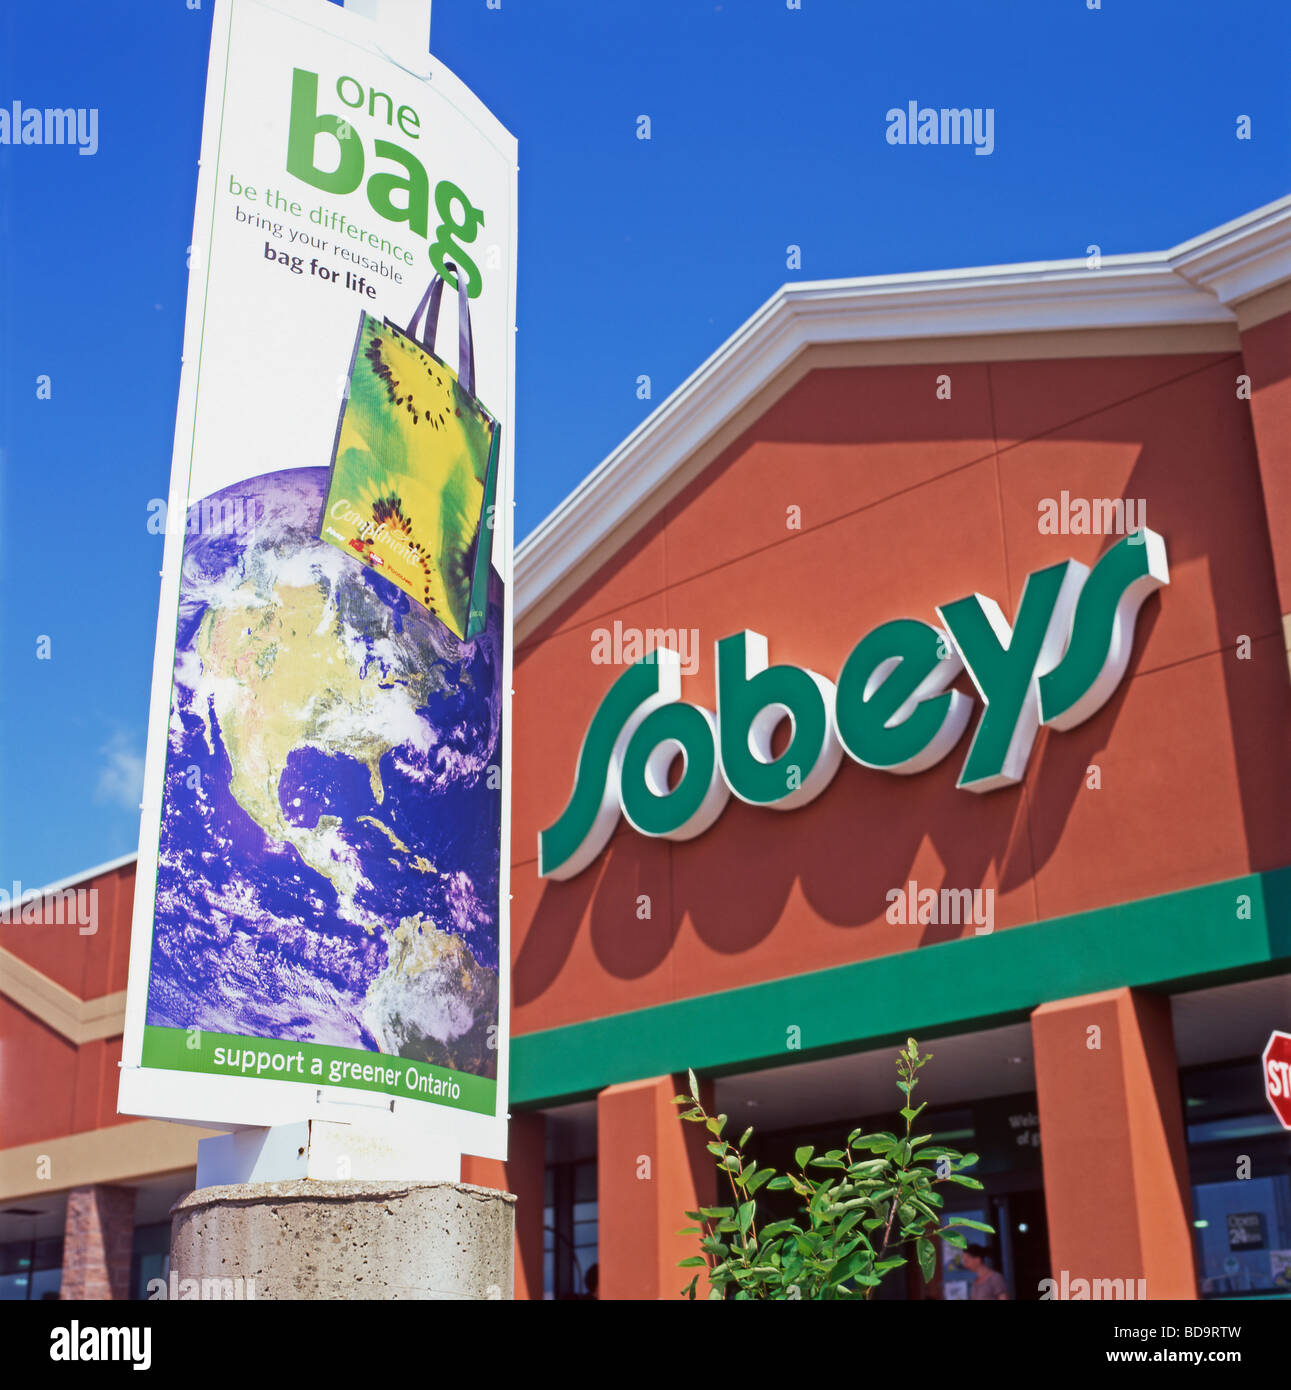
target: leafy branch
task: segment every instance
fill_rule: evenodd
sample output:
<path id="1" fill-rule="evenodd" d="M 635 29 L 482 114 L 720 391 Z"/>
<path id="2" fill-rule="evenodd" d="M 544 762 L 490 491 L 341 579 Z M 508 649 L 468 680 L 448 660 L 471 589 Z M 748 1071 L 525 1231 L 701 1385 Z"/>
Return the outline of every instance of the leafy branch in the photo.
<path id="1" fill-rule="evenodd" d="M 869 1299 L 886 1275 L 916 1259 L 926 1284 L 933 1278 L 937 1263 L 936 1240 L 963 1249 L 967 1243 L 960 1228 L 993 1233 L 993 1228 L 962 1217 L 945 1218 L 941 1188 L 948 1183 L 979 1190 L 983 1184 L 965 1172 L 979 1157 L 929 1143 L 932 1134 L 914 1135 L 912 1126 L 927 1104 L 912 1105 L 918 1072 L 930 1059 L 911 1038 L 897 1055 L 898 1087 L 904 1095 L 904 1134 L 851 1132 L 844 1147 L 817 1156 L 812 1145 L 795 1150 L 795 1170 L 781 1173 L 752 1159 L 747 1152 L 752 1126 L 735 1143 L 724 1137 L 727 1115 L 710 1116 L 702 1105 L 695 1073 L 689 1071 L 690 1095 L 676 1097 L 684 1121 L 704 1124 L 712 1138 L 706 1146 L 729 1182 L 733 1205 L 702 1207 L 685 1215 L 697 1223 L 680 1233 L 697 1236 L 700 1252 L 679 1264 L 697 1270 L 681 1293 L 696 1299 L 701 1274 L 706 1275 L 709 1299 Z M 764 1186 L 769 1191 L 791 1191 L 802 1200 L 797 1217 L 758 1224 L 758 1194 Z"/>

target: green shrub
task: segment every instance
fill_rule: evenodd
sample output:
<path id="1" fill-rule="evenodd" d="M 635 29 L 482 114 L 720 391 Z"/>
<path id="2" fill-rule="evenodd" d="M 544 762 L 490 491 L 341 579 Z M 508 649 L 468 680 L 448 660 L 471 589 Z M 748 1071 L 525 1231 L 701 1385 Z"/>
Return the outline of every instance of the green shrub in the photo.
<path id="1" fill-rule="evenodd" d="M 684 1120 L 705 1125 L 714 1138 L 707 1145 L 730 1184 L 734 1206 L 704 1207 L 685 1215 L 698 1223 L 681 1233 L 698 1235 L 701 1253 L 679 1263 L 697 1270 L 682 1295 L 695 1299 L 701 1270 L 706 1272 L 711 1299 L 868 1299 L 885 1276 L 916 1258 L 926 1284 L 936 1272 L 937 1240 L 963 1249 L 967 1243 L 957 1227 L 992 1233 L 994 1228 L 959 1217 L 943 1220 L 941 1186 L 949 1183 L 980 1190 L 983 1185 L 965 1172 L 979 1156 L 929 1144 L 932 1135 L 912 1135 L 912 1124 L 926 1105 L 912 1106 L 918 1072 L 932 1057 L 920 1054 L 913 1037 L 897 1055 L 898 1088 L 904 1095 L 905 1134 L 851 1132 L 845 1147 L 816 1156 L 811 1146 L 795 1152 L 797 1171 L 781 1174 L 746 1157 L 751 1127 L 734 1143 L 722 1137 L 728 1116 L 709 1116 L 701 1105 L 695 1074 L 689 1071 L 690 1096 L 676 1096 Z M 757 1195 L 764 1186 L 770 1191 L 792 1191 L 804 1201 L 797 1218 L 759 1224 Z"/>

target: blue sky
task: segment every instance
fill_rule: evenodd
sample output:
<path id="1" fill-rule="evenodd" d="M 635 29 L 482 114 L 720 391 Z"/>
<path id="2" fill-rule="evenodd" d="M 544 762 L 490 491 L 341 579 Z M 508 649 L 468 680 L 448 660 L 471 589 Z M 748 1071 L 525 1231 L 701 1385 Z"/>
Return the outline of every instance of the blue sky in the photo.
<path id="1" fill-rule="evenodd" d="M 809 0 L 793 12 L 780 0 L 501 0 L 435 0 L 432 48 L 497 114 L 521 142 L 516 452 L 518 535 L 523 535 L 784 281 L 1084 255 L 1091 242 L 1107 253 L 1161 249 L 1291 191 L 1290 7 L 1282 0 L 1253 0 L 1228 12 L 1210 0 L 1108 0 L 1094 12 L 1081 0 L 927 0 L 917 7 Z M 37 886 L 134 849 L 163 539 L 146 531 L 148 500 L 167 495 L 212 0 L 66 0 L 55 22 L 41 6 L 7 4 L 0 15 L 0 105 L 98 107 L 100 150 L 90 159 L 70 149 L 0 146 L 0 496 L 7 525 L 0 553 L 0 882 Z M 995 108 L 995 153 L 888 146 L 884 113 L 908 103 Z M 802 246 L 802 270 L 785 270 L 788 244 Z M 636 379 L 651 376 L 654 401 L 637 399 Z M 1253 139 L 1235 139 L 1237 116 L 1251 117 Z M 652 140 L 635 138 L 639 115 L 651 116 Z M 51 399 L 37 400 L 38 375 L 51 377 Z M 49 637 L 50 660 L 37 660 L 39 637 Z"/>

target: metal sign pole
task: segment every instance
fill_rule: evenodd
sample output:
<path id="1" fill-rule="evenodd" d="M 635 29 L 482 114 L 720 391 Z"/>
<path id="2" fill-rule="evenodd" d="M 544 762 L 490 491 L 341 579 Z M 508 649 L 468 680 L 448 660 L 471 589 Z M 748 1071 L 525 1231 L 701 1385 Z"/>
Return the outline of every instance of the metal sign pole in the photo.
<path id="1" fill-rule="evenodd" d="M 424 54 L 429 51 L 432 0 L 344 0 L 344 7 L 350 11 L 375 22 L 398 47 Z"/>

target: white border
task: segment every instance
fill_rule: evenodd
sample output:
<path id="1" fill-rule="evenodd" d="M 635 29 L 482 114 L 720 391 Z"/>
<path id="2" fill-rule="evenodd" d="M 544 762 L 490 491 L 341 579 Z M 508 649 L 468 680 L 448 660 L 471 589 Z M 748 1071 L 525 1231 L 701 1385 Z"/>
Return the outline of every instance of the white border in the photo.
<path id="1" fill-rule="evenodd" d="M 440 1103 L 394 1097 L 382 1092 L 350 1087 L 342 1104 L 335 1089 L 309 1084 L 142 1067 L 156 884 L 156 858 L 166 757 L 184 536 L 182 530 L 167 528 L 151 693 L 137 872 L 134 894 L 118 1113 L 143 1115 L 227 1129 L 288 1123 L 311 1118 L 353 1119 L 366 1107 L 388 1111 L 418 1130 L 435 1131 L 467 1153 L 502 1161 L 507 1153 L 510 1021 L 510 831 L 514 593 L 514 409 L 517 201 L 517 142 L 464 84 L 430 55 L 411 59 L 434 86 L 511 164 L 511 248 L 507 321 L 512 327 L 495 520 L 502 515 L 502 546 L 494 545 L 494 562 L 504 586 L 501 737 L 502 795 L 499 854 L 498 995 L 498 1060 L 495 1113 L 488 1117 Z M 367 20 L 323 0 L 215 0 L 204 111 L 202 150 L 192 241 L 202 255 L 189 279 L 182 365 L 167 515 L 185 515 L 203 316 L 207 295 L 207 234 L 214 216 L 216 163 L 232 17 L 236 8 L 249 4 L 270 9 L 341 38 L 381 62 L 397 62 L 385 49 L 391 38 Z"/>

